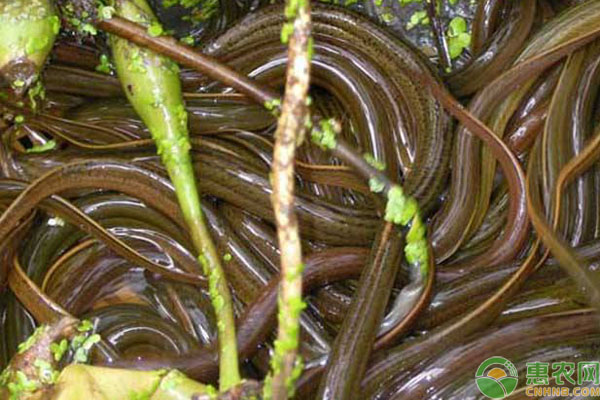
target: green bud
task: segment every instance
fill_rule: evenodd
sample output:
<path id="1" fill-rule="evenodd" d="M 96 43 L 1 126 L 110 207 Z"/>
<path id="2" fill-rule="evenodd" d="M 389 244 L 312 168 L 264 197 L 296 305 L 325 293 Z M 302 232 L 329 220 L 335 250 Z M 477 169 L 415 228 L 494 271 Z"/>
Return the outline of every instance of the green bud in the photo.
<path id="1" fill-rule="evenodd" d="M 388 191 L 387 195 L 388 199 L 385 212 L 384 219 L 389 222 L 400 224 L 403 218 L 404 209 L 406 201 L 406 198 L 402 189 L 400 186 L 395 185 Z"/>

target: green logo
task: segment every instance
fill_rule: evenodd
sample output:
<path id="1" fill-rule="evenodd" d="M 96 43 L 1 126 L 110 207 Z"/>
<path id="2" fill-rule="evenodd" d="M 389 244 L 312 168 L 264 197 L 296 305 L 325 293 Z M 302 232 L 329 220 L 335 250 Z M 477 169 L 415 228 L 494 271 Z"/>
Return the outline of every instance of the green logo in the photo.
<path id="1" fill-rule="evenodd" d="M 481 363 L 475 375 L 476 383 L 481 393 L 486 396 L 493 399 L 502 399 L 508 396 L 515 390 L 518 383 L 518 373 L 513 363 L 502 357 L 495 356 L 487 359 Z"/>

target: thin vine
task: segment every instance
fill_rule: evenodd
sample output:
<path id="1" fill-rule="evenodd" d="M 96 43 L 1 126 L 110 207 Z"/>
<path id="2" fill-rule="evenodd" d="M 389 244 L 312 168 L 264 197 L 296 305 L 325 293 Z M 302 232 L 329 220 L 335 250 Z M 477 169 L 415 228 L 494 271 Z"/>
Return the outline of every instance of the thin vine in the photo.
<path id="1" fill-rule="evenodd" d="M 302 261 L 301 246 L 297 219 L 294 209 L 294 163 L 296 146 L 302 142 L 307 126 L 306 121 L 310 121 L 307 102 L 310 76 L 311 30 L 310 5 L 308 0 L 287 0 L 285 10 L 286 22 L 283 26 L 281 37 L 283 43 L 289 42 L 285 94 L 275 136 L 274 158 L 272 165 L 272 181 L 273 189 L 272 202 L 275 213 L 279 246 L 281 250 L 281 283 L 279 297 L 278 330 L 274 353 L 271 362 L 271 371 L 265 381 L 263 395 L 265 399 L 285 399 L 293 396 L 296 381 L 303 369 L 302 360 L 297 355 L 299 344 L 299 317 L 306 304 L 302 301 L 302 273 L 304 266 Z"/>

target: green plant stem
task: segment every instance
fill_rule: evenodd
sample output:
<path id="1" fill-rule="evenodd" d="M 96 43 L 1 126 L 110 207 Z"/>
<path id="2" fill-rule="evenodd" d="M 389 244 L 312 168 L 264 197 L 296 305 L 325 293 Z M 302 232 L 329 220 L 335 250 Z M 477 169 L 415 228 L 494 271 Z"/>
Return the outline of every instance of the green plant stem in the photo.
<path id="1" fill-rule="evenodd" d="M 178 67 L 173 61 L 111 34 L 109 41 L 117 73 L 127 96 L 131 104 L 149 129 L 156 144 L 159 154 L 173 184 L 184 218 L 190 229 L 192 240 L 199 254 L 199 260 L 208 279 L 211 298 L 217 319 L 220 362 L 220 390 L 225 391 L 240 382 L 234 317 L 231 296 L 221 262 L 207 227 L 201 207 L 190 154 L 190 147 L 186 112 L 183 100 Z M 130 19 L 147 26 L 156 26 L 156 20 L 145 0 L 116 0 L 115 5 L 115 12 L 122 17 Z"/>
<path id="2" fill-rule="evenodd" d="M 60 27 L 60 21 L 50 0 L 5 0 L 0 3 L 0 38 L 0 74 L 10 84 L 17 95 L 23 94 L 38 78 L 41 70 L 52 48 Z"/>

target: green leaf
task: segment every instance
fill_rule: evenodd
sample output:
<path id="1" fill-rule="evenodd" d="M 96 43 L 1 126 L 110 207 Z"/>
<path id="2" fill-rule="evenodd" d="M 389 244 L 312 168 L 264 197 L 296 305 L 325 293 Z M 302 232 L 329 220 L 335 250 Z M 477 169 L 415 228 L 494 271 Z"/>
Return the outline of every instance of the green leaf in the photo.
<path id="1" fill-rule="evenodd" d="M 55 382 L 57 375 L 54 370 L 51 364 L 45 360 L 39 359 L 34 360 L 34 365 L 38 370 L 39 380 L 43 383 L 47 384 L 51 384 Z"/>
<path id="2" fill-rule="evenodd" d="M 92 335 L 88 338 L 85 341 L 82 345 L 82 348 L 88 351 L 89 351 L 94 344 L 98 343 L 101 339 L 100 335 L 99 334 L 95 334 L 93 335 Z"/>
<path id="3" fill-rule="evenodd" d="M 465 19 L 461 17 L 455 17 L 450 21 L 448 30 L 448 34 L 450 37 L 454 37 L 458 35 L 467 31 L 467 24 Z"/>
<path id="4" fill-rule="evenodd" d="M 287 22 L 283 24 L 281 32 L 281 42 L 285 44 L 285 42 L 286 44 L 294 31 L 294 27 L 293 23 Z"/>
<path id="5" fill-rule="evenodd" d="M 387 195 L 388 199 L 385 212 L 384 219 L 389 222 L 392 222 L 399 225 L 402 220 L 404 210 L 406 201 L 407 200 L 401 187 L 395 186 L 388 191 Z"/>
<path id="6" fill-rule="evenodd" d="M 370 190 L 374 193 L 378 193 L 382 192 L 385 188 L 385 184 L 376 178 L 374 177 L 369 180 L 369 186 Z"/>
<path id="7" fill-rule="evenodd" d="M 54 357 L 55 361 L 60 361 L 65 353 L 68 347 L 68 342 L 66 339 L 62 339 L 60 343 L 52 343 L 50 346 L 50 350 L 52 353 Z"/>
<path id="8" fill-rule="evenodd" d="M 102 73 L 109 74 L 110 74 L 113 68 L 107 55 L 103 53 L 100 57 L 100 64 L 95 67 L 95 70 Z"/>
<path id="9" fill-rule="evenodd" d="M 377 160 L 373 155 L 369 153 L 365 153 L 363 156 L 365 160 L 368 163 L 373 167 L 379 171 L 381 171 L 385 170 L 386 166 L 384 162 Z"/>
<path id="10" fill-rule="evenodd" d="M 114 7 L 100 5 L 98 9 L 98 13 L 101 18 L 104 19 L 111 19 L 115 11 Z"/>
<path id="11" fill-rule="evenodd" d="M 388 23 L 392 23 L 390 22 L 394 21 L 395 17 L 392 13 L 386 12 L 381 14 L 381 18 L 383 22 Z"/>
<path id="12" fill-rule="evenodd" d="M 456 58 L 462 54 L 463 50 L 469 46 L 471 38 L 471 35 L 467 33 L 463 33 L 457 36 L 449 38 L 448 41 L 449 54 L 452 59 Z"/>
<path id="13" fill-rule="evenodd" d="M 21 354 L 30 349 L 37 341 L 42 335 L 47 328 L 47 327 L 42 325 L 35 330 L 32 335 L 29 336 L 25 341 L 18 345 L 18 353 Z"/>
<path id="14" fill-rule="evenodd" d="M 182 37 L 180 40 L 181 42 L 186 44 L 192 46 L 195 44 L 195 40 L 194 40 L 193 36 L 189 35 L 188 36 Z"/>
<path id="15" fill-rule="evenodd" d="M 163 28 L 159 22 L 155 21 L 154 20 L 150 26 L 149 26 L 147 30 L 149 35 L 153 37 L 157 37 L 164 33 Z"/>
<path id="16" fill-rule="evenodd" d="M 405 256 L 408 263 L 415 265 L 415 264 L 422 265 L 427 263 L 428 256 L 427 251 L 427 242 L 423 239 L 415 242 L 409 243 L 405 246 Z"/>
<path id="17" fill-rule="evenodd" d="M 83 33 L 86 33 L 93 36 L 97 35 L 97 29 L 92 25 L 88 23 L 86 23 L 82 25 L 79 30 Z"/>
<path id="18" fill-rule="evenodd" d="M 467 24 L 464 18 L 460 17 L 456 17 L 451 20 L 449 25 L 448 32 L 448 45 L 450 57 L 453 59 L 458 57 L 463 51 L 466 48 L 470 45 L 471 39 L 471 34 L 467 32 Z"/>
<path id="19" fill-rule="evenodd" d="M 422 10 L 416 12 L 412 14 L 409 22 L 406 26 L 407 30 L 409 30 L 418 25 L 421 24 L 425 25 L 429 23 L 429 19 L 426 11 Z"/>
<path id="20" fill-rule="evenodd" d="M 16 371 L 17 385 L 21 392 L 22 391 L 27 392 L 31 392 L 38 388 L 38 383 L 34 381 L 29 379 L 25 373 L 21 371 Z"/>
<path id="21" fill-rule="evenodd" d="M 411 197 L 407 197 L 402 211 L 399 215 L 399 225 L 406 226 L 417 212 L 418 210 L 418 205 L 415 199 Z"/>
<path id="22" fill-rule="evenodd" d="M 465 48 L 469 46 L 471 41 L 471 35 L 468 33 L 460 33 L 456 38 L 457 43 L 464 47 Z"/>
<path id="23" fill-rule="evenodd" d="M 325 149 L 333 149 L 337 146 L 336 135 L 340 128 L 338 124 L 332 118 L 327 120 L 320 120 L 320 130 L 313 129 L 311 133 L 311 140 L 316 144 Z"/>
<path id="24" fill-rule="evenodd" d="M 93 324 L 88 320 L 84 320 L 77 326 L 77 330 L 80 332 L 87 332 L 93 329 Z"/>
<path id="25" fill-rule="evenodd" d="M 83 363 L 87 362 L 88 358 L 88 354 L 93 345 L 99 342 L 101 339 L 100 335 L 94 334 L 85 339 L 81 345 L 76 350 L 73 358 L 75 362 Z"/>

